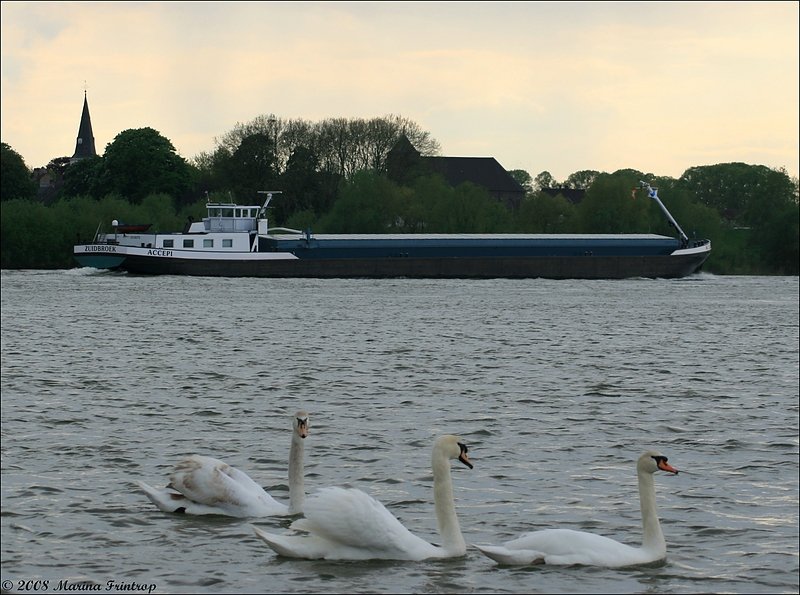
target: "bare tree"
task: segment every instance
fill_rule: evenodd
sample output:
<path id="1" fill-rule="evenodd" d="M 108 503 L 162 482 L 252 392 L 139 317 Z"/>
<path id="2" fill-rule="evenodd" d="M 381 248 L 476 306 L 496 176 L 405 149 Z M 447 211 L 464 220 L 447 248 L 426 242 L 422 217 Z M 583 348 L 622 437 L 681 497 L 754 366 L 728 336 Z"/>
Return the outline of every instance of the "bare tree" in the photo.
<path id="1" fill-rule="evenodd" d="M 212 155 L 221 150 L 232 158 L 245 139 L 258 135 L 271 139 L 274 155 L 274 162 L 279 172 L 284 172 L 289 159 L 296 149 L 303 147 L 316 155 L 321 170 L 348 177 L 359 171 L 366 170 L 385 171 L 386 157 L 399 138 L 405 135 L 421 155 L 437 155 L 440 150 L 439 143 L 416 123 L 404 117 L 392 114 L 367 120 L 363 119 L 329 118 L 315 124 L 304 120 L 283 120 L 272 114 L 264 114 L 246 123 L 237 123 L 232 130 L 214 139 L 217 147 L 213 154 L 200 154 L 193 159 L 200 166 L 213 164 Z"/>

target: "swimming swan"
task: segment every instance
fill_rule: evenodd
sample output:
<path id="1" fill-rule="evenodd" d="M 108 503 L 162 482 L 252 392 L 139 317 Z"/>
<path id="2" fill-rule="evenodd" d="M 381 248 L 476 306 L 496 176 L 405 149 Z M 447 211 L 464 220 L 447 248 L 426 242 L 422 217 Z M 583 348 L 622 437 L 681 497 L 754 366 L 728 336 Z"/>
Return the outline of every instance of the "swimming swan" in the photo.
<path id="1" fill-rule="evenodd" d="M 292 437 L 289 458 L 289 505 L 278 502 L 245 473 L 217 459 L 196 455 L 190 456 L 176 465 L 171 473 L 169 485 L 165 488 L 157 489 L 141 481 L 136 482 L 153 503 L 162 511 L 201 515 L 215 514 L 237 517 L 286 516 L 302 513 L 304 499 L 304 476 L 303 465 L 304 441 L 309 431 L 309 418 L 307 412 L 299 411 L 294 415 Z"/>
<path id="2" fill-rule="evenodd" d="M 467 455 L 468 449 L 457 436 L 443 435 L 436 440 L 431 459 L 436 517 L 442 545 L 436 546 L 414 535 L 377 500 L 357 489 L 335 487 L 323 488 L 307 499 L 304 518 L 295 521 L 290 528 L 308 533 L 303 535 L 278 535 L 267 533 L 254 526 L 255 534 L 280 555 L 294 558 L 352 560 L 384 559 L 389 560 L 421 560 L 429 558 L 446 558 L 466 555 L 466 544 L 461 533 L 454 505 L 450 459 L 457 459 L 471 469 L 472 465 Z"/>
<path id="3" fill-rule="evenodd" d="M 643 531 L 643 545 L 638 549 L 595 534 L 567 529 L 548 529 L 527 533 L 500 546 L 475 546 L 485 555 L 501 564 L 510 565 L 548 564 L 557 565 L 571 565 L 576 564 L 609 567 L 619 567 L 652 563 L 666 558 L 666 545 L 657 514 L 653 474 L 659 469 L 676 475 L 679 471 L 667 463 L 668 458 L 655 451 L 647 451 L 638 459 L 637 468 L 640 503 Z"/>

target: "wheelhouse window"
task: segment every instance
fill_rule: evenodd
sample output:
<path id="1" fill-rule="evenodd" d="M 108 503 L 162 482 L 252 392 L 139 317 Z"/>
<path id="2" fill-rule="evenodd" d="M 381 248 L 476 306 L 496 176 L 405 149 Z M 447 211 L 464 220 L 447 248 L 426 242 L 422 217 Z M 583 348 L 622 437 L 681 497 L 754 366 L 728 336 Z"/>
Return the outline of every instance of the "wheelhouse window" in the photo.
<path id="1" fill-rule="evenodd" d="M 165 239 L 163 242 L 163 248 L 173 248 L 174 246 L 174 240 L 170 239 Z"/>
<path id="2" fill-rule="evenodd" d="M 186 248 L 193 248 L 194 246 L 194 240 L 192 239 L 184 239 L 183 242 L 183 247 Z"/>
<path id="3" fill-rule="evenodd" d="M 232 239 L 228 238 L 230 239 L 223 239 L 222 242 L 222 247 L 225 248 L 231 248 L 232 246 Z"/>
<path id="4" fill-rule="evenodd" d="M 214 243 L 213 239 L 204 239 L 203 242 L 203 247 L 206 248 L 213 248 Z"/>

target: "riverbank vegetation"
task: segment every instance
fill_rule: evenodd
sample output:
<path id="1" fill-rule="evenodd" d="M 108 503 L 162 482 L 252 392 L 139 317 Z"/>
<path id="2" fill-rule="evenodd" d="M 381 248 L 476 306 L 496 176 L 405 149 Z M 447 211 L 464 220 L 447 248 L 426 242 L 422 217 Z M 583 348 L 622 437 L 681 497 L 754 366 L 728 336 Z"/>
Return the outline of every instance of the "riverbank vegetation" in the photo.
<path id="1" fill-rule="evenodd" d="M 678 179 L 627 169 L 611 172 L 583 170 L 558 183 L 546 170 L 534 177 L 521 169 L 509 172 L 526 190 L 520 205 L 512 208 L 492 197 L 486 189 L 468 182 L 453 188 L 439 175 L 423 170 L 390 174 L 386 155 L 403 134 L 422 155 L 437 155 L 439 144 L 416 124 L 400 117 L 355 120 L 333 119 L 314 124 L 302 121 L 284 122 L 271 115 L 238 126 L 218 140 L 215 152 L 196 156 L 190 163 L 177 154 L 171 142 L 151 128 L 122 131 L 101 156 L 72 163 L 65 157 L 56 158 L 34 174 L 10 145 L 2 144 L 0 263 L 1 268 L 73 268 L 72 244 L 91 240 L 98 230 L 109 231 L 112 219 L 128 223 L 152 223 L 152 230 L 173 231 L 182 229 L 188 220 L 203 218 L 207 200 L 261 205 L 261 190 L 281 190 L 270 206 L 270 224 L 323 233 L 649 233 L 676 235 L 662 213 L 638 186 L 641 179 L 658 188 L 660 197 L 689 238 L 711 238 L 713 251 L 703 270 L 719 274 L 798 275 L 798 181 L 784 171 L 740 162 L 691 167 Z"/>

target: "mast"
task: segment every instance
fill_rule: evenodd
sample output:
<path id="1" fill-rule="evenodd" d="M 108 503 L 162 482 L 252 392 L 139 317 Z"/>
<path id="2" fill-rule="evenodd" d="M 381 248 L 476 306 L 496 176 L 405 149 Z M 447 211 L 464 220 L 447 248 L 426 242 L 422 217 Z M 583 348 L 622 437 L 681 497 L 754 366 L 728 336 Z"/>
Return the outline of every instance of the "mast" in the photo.
<path id="1" fill-rule="evenodd" d="M 671 214 L 657 196 L 657 188 L 653 188 L 647 183 L 643 181 L 639 181 L 642 188 L 647 188 L 648 196 L 655 201 L 666 217 L 669 223 L 677 230 L 684 245 L 688 244 L 688 237 L 681 228 Z"/>
<path id="2" fill-rule="evenodd" d="M 256 192 L 259 194 L 266 194 L 267 197 L 263 205 L 260 210 L 259 214 L 259 218 L 266 218 L 266 210 L 273 197 L 274 194 L 279 194 L 283 191 L 271 191 L 261 190 Z"/>
<path id="3" fill-rule="evenodd" d="M 253 239 L 253 243 L 251 247 L 252 252 L 259 252 L 259 236 L 267 237 L 269 234 L 269 229 L 267 213 L 267 209 L 273 197 L 273 195 L 282 193 L 279 191 L 270 191 L 262 190 L 256 192 L 259 194 L 265 194 L 266 198 L 262 206 L 259 211 L 257 221 L 257 229 Z"/>

